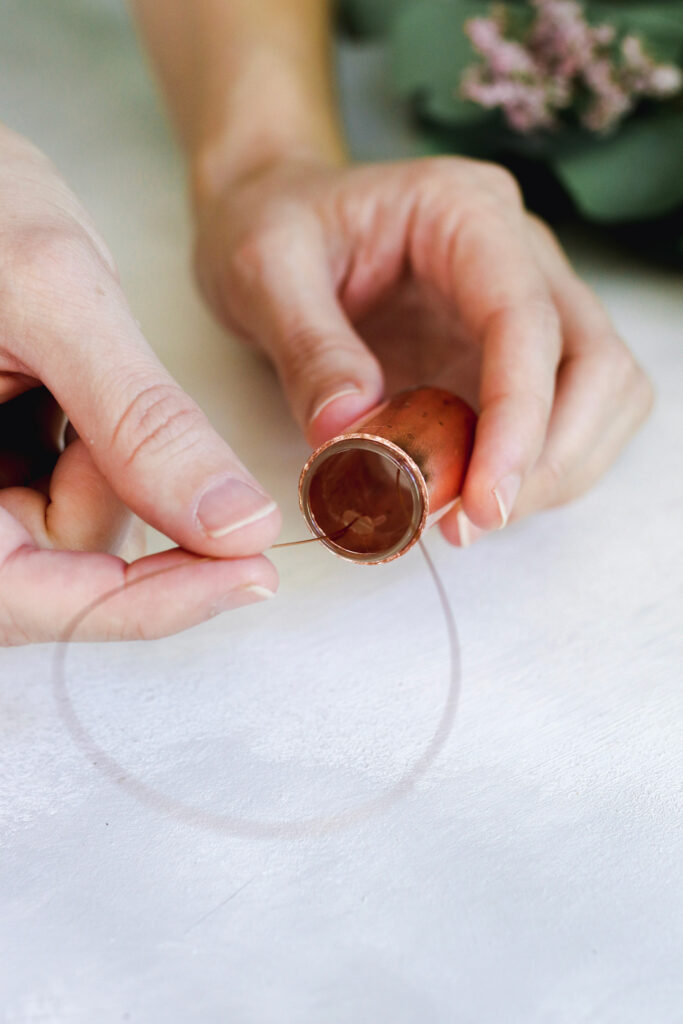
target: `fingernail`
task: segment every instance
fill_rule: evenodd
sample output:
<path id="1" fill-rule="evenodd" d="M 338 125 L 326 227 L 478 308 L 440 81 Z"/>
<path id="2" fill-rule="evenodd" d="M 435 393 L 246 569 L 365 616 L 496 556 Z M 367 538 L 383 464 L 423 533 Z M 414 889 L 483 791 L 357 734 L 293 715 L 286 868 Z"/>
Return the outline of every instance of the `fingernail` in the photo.
<path id="1" fill-rule="evenodd" d="M 202 496 L 197 509 L 197 517 L 201 527 L 210 538 L 218 538 L 257 522 L 271 514 L 277 507 L 276 503 L 262 492 L 249 484 L 235 478 L 223 481 L 210 489 Z"/>
<path id="2" fill-rule="evenodd" d="M 501 479 L 493 489 L 493 494 L 497 502 L 501 518 L 500 528 L 502 529 L 506 524 L 508 520 L 521 486 L 522 479 L 520 474 L 513 473 Z"/>
<path id="3" fill-rule="evenodd" d="M 328 405 L 341 398 L 353 394 L 360 394 L 359 388 L 354 385 L 349 385 L 340 389 L 320 402 L 315 408 L 309 419 L 309 423 L 312 423 L 322 412 Z"/>
<path id="4" fill-rule="evenodd" d="M 256 584 L 250 584 L 245 586 L 237 587 L 216 601 L 210 610 L 209 617 L 212 618 L 224 612 L 272 598 L 276 594 L 266 587 Z"/>
<path id="5" fill-rule="evenodd" d="M 456 519 L 458 531 L 458 537 L 461 548 L 467 547 L 480 537 L 485 532 L 473 525 L 468 518 L 462 507 L 459 507 L 456 513 Z"/>
<path id="6" fill-rule="evenodd" d="M 258 599 L 263 600 L 269 599 L 275 596 L 275 592 L 261 585 L 255 584 L 251 584 L 239 589 L 245 592 L 255 595 Z"/>

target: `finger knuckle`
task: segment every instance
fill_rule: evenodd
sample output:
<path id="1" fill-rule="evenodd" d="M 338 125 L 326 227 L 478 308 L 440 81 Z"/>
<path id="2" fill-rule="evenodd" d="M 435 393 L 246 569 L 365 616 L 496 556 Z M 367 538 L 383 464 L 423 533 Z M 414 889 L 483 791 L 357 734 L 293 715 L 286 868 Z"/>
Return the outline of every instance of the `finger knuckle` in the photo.
<path id="1" fill-rule="evenodd" d="M 561 344 L 561 320 L 557 309 L 548 293 L 540 289 L 514 301 L 502 301 L 492 307 L 482 324 L 482 332 L 487 335 L 497 334 L 504 336 L 519 331 L 520 316 L 523 316 L 524 323 L 533 327 L 537 337 L 542 338 L 544 346 L 553 346 L 555 356 L 559 359 Z"/>
<path id="2" fill-rule="evenodd" d="M 262 271 L 264 261 L 269 247 L 267 230 L 256 222 L 240 233 L 235 239 L 232 245 L 230 260 L 230 269 L 235 273 L 248 278 L 254 277 Z"/>
<path id="3" fill-rule="evenodd" d="M 621 396 L 646 412 L 651 408 L 654 398 L 653 388 L 648 377 L 630 350 L 618 336 L 611 334 L 601 342 L 600 350 L 602 354 L 603 370 L 609 380 L 613 394 Z"/>
<path id="4" fill-rule="evenodd" d="M 653 409 L 655 402 L 655 392 L 653 384 L 647 374 L 638 366 L 634 387 L 636 406 L 638 413 L 638 418 L 641 422 L 649 416 Z"/>
<path id="5" fill-rule="evenodd" d="M 126 404 L 118 420 L 109 445 L 112 450 L 118 452 L 127 466 L 148 456 L 170 458 L 188 449 L 195 441 L 198 430 L 204 423 L 203 415 L 197 406 L 173 383 L 154 383 L 147 386 L 137 387 L 134 395 Z"/>
<path id="6" fill-rule="evenodd" d="M 542 289 L 538 289 L 524 300 L 524 310 L 529 319 L 541 325 L 547 334 L 554 332 L 559 334 L 561 323 L 558 311 L 549 293 Z"/>
<path id="7" fill-rule="evenodd" d="M 13 629 L 8 625 L 0 624 L 0 647 L 13 647 L 24 646 L 32 642 L 34 638 L 30 637 L 25 630 Z"/>
<path id="8" fill-rule="evenodd" d="M 559 361 L 562 348 L 562 321 L 559 313 L 549 294 L 542 293 L 532 297 L 526 305 L 530 317 L 539 327 L 546 346 L 552 346 L 557 361 Z"/>
<path id="9" fill-rule="evenodd" d="M 462 188 L 462 198 L 468 206 L 479 209 L 491 208 L 501 210 L 520 209 L 523 205 L 523 199 L 520 187 L 514 175 L 503 166 L 493 162 L 472 159 L 450 158 L 457 162 L 457 175 Z M 450 176 L 454 176 L 456 166 L 450 169 Z"/>
<path id="10" fill-rule="evenodd" d="M 36 637 L 31 635 L 30 631 L 22 622 L 9 601 L 5 600 L 0 608 L 0 647 L 13 647 L 26 645 L 34 641 Z"/>
<path id="11" fill-rule="evenodd" d="M 251 321 L 263 311 L 263 302 L 276 293 L 283 266 L 292 258 L 293 247 L 298 237 L 297 224 L 277 212 L 268 211 L 250 216 L 248 222 L 239 224 L 225 236 L 221 237 L 218 250 L 207 250 L 201 243 L 195 246 L 194 266 L 197 278 L 210 303 L 229 326 L 243 334 L 245 322 Z"/>
<path id="12" fill-rule="evenodd" d="M 547 507 L 565 503 L 569 498 L 568 488 L 569 468 L 565 459 L 556 455 L 549 455 L 542 458 L 536 468 L 535 475 L 539 478 L 541 492 L 544 498 L 544 502 Z"/>
<path id="13" fill-rule="evenodd" d="M 448 155 L 428 156 L 423 158 L 416 163 L 410 165 L 411 169 L 428 180 L 436 180 L 442 182 L 446 180 L 452 182 L 454 178 L 461 176 L 463 162 L 461 158 Z"/>
<path id="14" fill-rule="evenodd" d="M 335 361 L 343 345 L 342 339 L 327 334 L 323 334 L 310 325 L 298 325 L 287 330 L 285 355 L 283 363 L 285 372 L 290 381 L 317 375 L 320 367 Z"/>
<path id="15" fill-rule="evenodd" d="M 509 236 L 511 232 L 517 232 L 521 225 L 518 221 L 519 212 L 513 203 L 508 202 L 498 190 L 477 186 L 464 192 L 458 205 L 457 215 L 458 221 L 458 232 L 461 237 L 480 241 L 489 238 L 502 237 L 505 233 Z"/>
<path id="16" fill-rule="evenodd" d="M 92 243 L 84 234 L 65 228 L 44 228 L 40 227 L 24 231 L 14 239 L 6 251 L 4 280 L 13 291 L 22 296 L 28 291 L 34 294 L 62 295 L 83 290 L 101 268 L 102 258 Z"/>
<path id="17" fill-rule="evenodd" d="M 421 170 L 427 180 L 435 180 L 439 183 L 460 184 L 472 196 L 491 201 L 492 198 L 507 205 L 522 205 L 522 194 L 516 178 L 511 172 L 501 165 L 493 162 L 446 155 L 426 158 L 421 162 Z"/>
<path id="18" fill-rule="evenodd" d="M 522 206 L 522 194 L 518 182 L 512 173 L 498 163 L 482 162 L 477 166 L 477 176 L 482 186 L 505 204 Z"/>
<path id="19" fill-rule="evenodd" d="M 286 329 L 286 342 L 289 364 L 295 366 L 300 364 L 308 365 L 316 356 L 335 348 L 337 343 L 327 335 L 323 335 L 314 326 L 307 324 L 296 324 Z"/>
<path id="20" fill-rule="evenodd" d="M 541 441 L 546 435 L 551 408 L 552 396 L 535 390 L 531 387 L 513 388 L 506 382 L 501 382 L 500 387 L 491 389 L 486 396 L 486 407 L 490 410 L 506 408 L 510 415 L 514 409 L 515 420 L 520 424 L 521 435 L 526 441 L 520 446 L 519 457 L 528 460 L 531 452 L 538 448 Z"/>
<path id="21" fill-rule="evenodd" d="M 518 411 L 520 427 L 526 440 L 524 451 L 526 455 L 527 462 L 532 462 L 537 456 L 547 432 L 552 400 L 550 395 L 545 395 L 531 389 L 526 389 L 522 392 L 509 395 L 510 405 L 514 404 Z"/>
<path id="22" fill-rule="evenodd" d="M 228 267 L 230 274 L 244 282 L 260 282 L 271 276 L 271 267 L 276 266 L 279 258 L 284 258 L 291 247 L 293 236 L 290 226 L 279 217 L 266 216 L 262 218 L 256 217 L 235 236 L 231 245 Z"/>
<path id="23" fill-rule="evenodd" d="M 609 360 L 611 376 L 616 388 L 620 390 L 628 390 L 633 386 L 639 369 L 635 359 L 629 349 L 618 339 L 614 339 L 609 348 Z"/>
<path id="24" fill-rule="evenodd" d="M 556 233 L 547 221 L 532 211 L 527 211 L 525 215 L 528 225 L 547 243 L 555 250 L 561 250 L 560 242 Z"/>
<path id="25" fill-rule="evenodd" d="M 538 435 L 544 435 L 548 424 L 548 420 L 551 410 L 552 398 L 550 394 L 542 394 L 533 390 L 527 392 L 525 396 L 529 416 L 534 426 L 534 433 Z"/>
<path id="26" fill-rule="evenodd" d="M 321 331 L 313 325 L 301 324 L 290 328 L 286 333 L 286 343 L 280 348 L 279 363 L 281 374 L 286 385 L 291 386 L 314 383 L 317 391 L 331 390 L 342 381 L 347 382 L 354 379 L 353 367 L 358 367 L 359 353 L 343 334 L 332 331 Z M 367 350 L 363 354 L 363 377 L 381 378 L 379 362 L 373 354 Z"/>

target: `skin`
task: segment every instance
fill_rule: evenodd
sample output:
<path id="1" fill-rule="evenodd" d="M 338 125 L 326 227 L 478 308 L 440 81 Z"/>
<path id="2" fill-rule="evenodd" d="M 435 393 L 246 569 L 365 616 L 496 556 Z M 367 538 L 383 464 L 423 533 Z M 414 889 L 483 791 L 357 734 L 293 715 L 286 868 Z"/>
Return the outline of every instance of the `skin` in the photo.
<path id="1" fill-rule="evenodd" d="M 459 505 L 441 524 L 446 538 L 462 546 L 512 520 L 570 500 L 588 489 L 609 466 L 652 407 L 652 389 L 593 293 L 576 277 L 549 229 L 525 211 L 515 179 L 498 165 L 455 157 L 363 166 L 349 165 L 330 81 L 329 10 L 318 0 L 195 0 L 190 9 L 180 0 L 167 0 L 163 15 L 154 0 L 137 0 L 136 7 L 188 157 L 197 227 L 196 267 L 202 291 L 222 323 L 271 355 L 294 414 L 312 444 L 322 443 L 367 411 L 396 383 L 449 383 L 480 411 L 473 456 Z M 406 308 L 410 309 L 411 338 L 406 337 Z"/>
<path id="2" fill-rule="evenodd" d="M 133 4 L 186 154 L 196 229 L 195 261 L 200 288 L 221 322 L 270 354 L 297 420 L 313 445 L 335 435 L 389 392 L 412 383 L 449 384 L 480 411 L 474 451 L 460 503 L 441 524 L 446 538 L 461 546 L 512 520 L 572 499 L 590 487 L 610 465 L 651 408 L 652 389 L 592 292 L 574 274 L 549 230 L 524 210 L 515 181 L 500 167 L 457 157 L 365 166 L 349 164 L 331 82 L 329 13 L 321 0 L 136 0 Z M 0 128 L 0 426 L 0 642 L 9 644 L 58 638 L 81 608 L 122 583 L 178 562 L 183 570 L 153 578 L 99 607 L 76 636 L 92 639 L 164 635 L 275 591 L 275 570 L 262 555 L 279 530 L 279 513 L 263 490 L 155 358 L 127 306 L 110 256 L 89 219 L 51 165 L 29 142 Z M 131 510 L 180 545 L 175 551 L 129 563 Z M 228 485 L 205 505 L 200 500 L 220 483 Z M 64 416 L 70 423 L 62 451 Z"/>
<path id="3" fill-rule="evenodd" d="M 110 255 L 83 210 L 46 158 L 20 136 L 0 128 L 0 422 L 3 428 L 0 462 L 0 642 L 14 644 L 58 638 L 81 609 L 102 594 L 142 575 L 175 563 L 183 569 L 150 580 L 96 610 L 76 636 L 80 639 L 153 637 L 180 630 L 222 610 L 258 600 L 277 589 L 276 570 L 259 553 L 273 541 L 279 529 L 279 516 L 274 506 L 194 404 L 157 361 L 125 302 Z M 223 529 L 244 519 L 245 498 L 252 512 L 257 504 L 271 511 L 241 528 L 213 537 L 200 520 L 201 500 L 212 485 L 233 480 L 233 501 L 223 509 Z M 130 509 L 180 544 L 178 549 L 128 563 L 117 553 L 126 549 L 131 522 Z M 71 423 L 62 452 L 65 413 Z M 220 560 L 204 562 L 197 555 L 215 555 Z M 239 483 L 252 485 L 240 496 Z"/>

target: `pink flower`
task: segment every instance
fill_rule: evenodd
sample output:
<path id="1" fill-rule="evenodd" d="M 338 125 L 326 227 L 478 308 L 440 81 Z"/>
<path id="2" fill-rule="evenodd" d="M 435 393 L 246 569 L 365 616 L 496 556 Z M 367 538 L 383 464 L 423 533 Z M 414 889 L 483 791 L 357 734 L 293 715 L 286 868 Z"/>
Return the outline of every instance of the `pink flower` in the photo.
<path id="1" fill-rule="evenodd" d="M 614 67 L 608 58 L 600 58 L 585 66 L 582 75 L 584 84 L 588 86 L 592 96 L 586 109 L 581 115 L 581 122 L 592 131 L 603 133 L 610 131 L 633 106 L 633 98 L 617 79 Z"/>
<path id="2" fill-rule="evenodd" d="M 558 75 L 564 78 L 570 78 L 580 70 L 593 44 L 592 31 L 583 18 L 580 5 L 572 0 L 532 0 L 538 12 L 530 33 L 528 44 L 549 73 Z"/>
<path id="3" fill-rule="evenodd" d="M 536 70 L 534 61 L 528 51 L 519 43 L 507 40 L 502 36 L 501 28 L 493 18 L 471 18 L 465 24 L 465 31 L 474 47 L 488 63 L 492 75 L 497 77 L 518 74 L 533 74 Z"/>
<path id="4" fill-rule="evenodd" d="M 647 52 L 639 37 L 628 33 L 617 46 L 617 30 L 610 24 L 591 26 L 584 17 L 582 5 L 576 0 L 528 0 L 536 11 L 530 27 L 522 40 L 507 37 L 505 7 L 497 5 L 490 16 L 468 19 L 464 30 L 483 61 L 466 69 L 461 80 L 461 95 L 488 109 L 500 109 L 511 129 L 523 133 L 556 127 L 559 110 L 574 107 L 581 123 L 591 131 L 605 133 L 613 130 L 636 105 L 640 98 L 666 99 L 683 90 L 683 72 L 674 65 L 658 64 Z"/>
<path id="5" fill-rule="evenodd" d="M 464 78 L 462 84 L 462 94 L 487 109 L 500 108 L 504 110 L 507 121 L 514 130 L 524 133 L 543 128 L 550 128 L 554 123 L 554 118 L 548 106 L 546 94 L 543 88 L 528 82 L 500 79 L 496 81 L 488 81 L 479 76 L 476 69 L 472 69 L 472 73 Z"/>
<path id="6" fill-rule="evenodd" d="M 680 68 L 673 65 L 661 65 L 653 68 L 648 80 L 648 95 L 658 98 L 667 98 L 679 94 L 683 89 L 683 73 Z"/>
<path id="7" fill-rule="evenodd" d="M 624 76 L 634 93 L 657 98 L 667 98 L 679 92 L 683 86 L 683 74 L 677 66 L 664 64 L 658 65 L 645 51 L 640 38 L 628 34 L 621 42 L 621 52 Z"/>

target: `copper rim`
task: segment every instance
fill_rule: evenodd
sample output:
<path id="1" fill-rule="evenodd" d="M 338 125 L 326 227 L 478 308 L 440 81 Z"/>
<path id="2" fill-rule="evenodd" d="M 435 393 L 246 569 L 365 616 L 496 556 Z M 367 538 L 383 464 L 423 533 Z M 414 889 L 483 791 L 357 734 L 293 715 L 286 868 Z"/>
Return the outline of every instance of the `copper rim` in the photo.
<path id="1" fill-rule="evenodd" d="M 299 502 L 302 513 L 312 533 L 319 538 L 326 547 L 339 557 L 359 565 L 374 565 L 389 562 L 401 556 L 417 543 L 426 526 L 429 512 L 429 498 L 427 485 L 423 475 L 416 462 L 400 447 L 382 436 L 361 432 L 353 432 L 332 438 L 316 449 L 307 460 L 301 472 L 299 480 Z M 412 534 L 400 549 L 382 557 L 367 558 L 357 557 L 354 553 L 346 551 L 321 532 L 307 502 L 308 484 L 311 472 L 324 456 L 333 454 L 332 449 L 345 450 L 353 446 L 354 440 L 369 443 L 371 449 L 387 457 L 405 472 L 415 489 L 421 513 L 419 521 Z"/>

